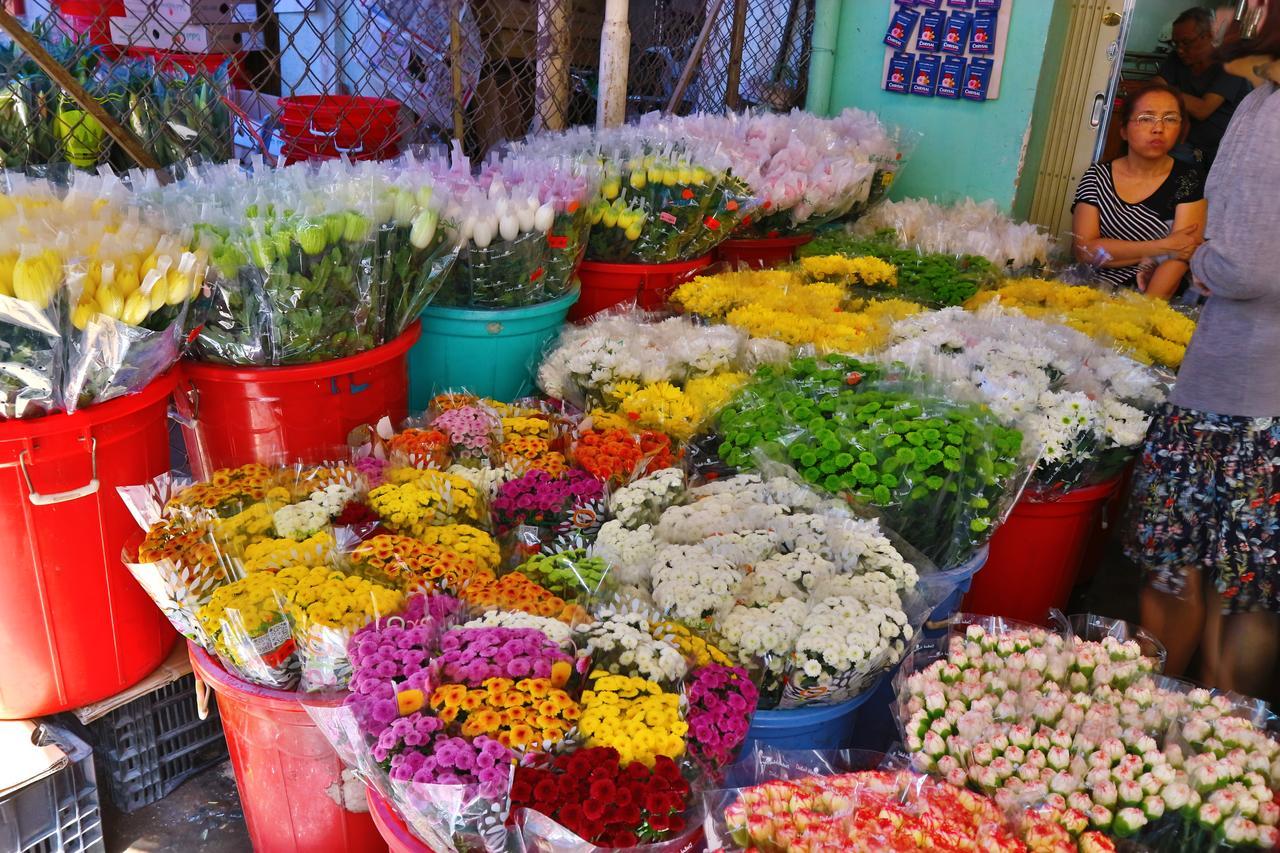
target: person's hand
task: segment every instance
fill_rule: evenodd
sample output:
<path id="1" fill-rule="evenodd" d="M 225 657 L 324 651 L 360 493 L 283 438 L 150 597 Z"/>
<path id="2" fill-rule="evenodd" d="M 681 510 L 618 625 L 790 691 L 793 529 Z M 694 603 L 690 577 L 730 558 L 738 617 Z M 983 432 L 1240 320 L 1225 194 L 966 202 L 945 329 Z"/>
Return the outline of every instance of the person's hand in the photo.
<path id="1" fill-rule="evenodd" d="M 1196 247 L 1204 241 L 1197 232 L 1199 227 L 1192 225 L 1171 232 L 1161 243 L 1165 250 L 1179 259 L 1184 261 L 1189 260 Z"/>
<path id="2" fill-rule="evenodd" d="M 1151 261 L 1144 261 L 1140 267 L 1137 274 L 1136 283 L 1139 292 L 1145 293 L 1150 283 L 1152 277 L 1158 265 Z"/>

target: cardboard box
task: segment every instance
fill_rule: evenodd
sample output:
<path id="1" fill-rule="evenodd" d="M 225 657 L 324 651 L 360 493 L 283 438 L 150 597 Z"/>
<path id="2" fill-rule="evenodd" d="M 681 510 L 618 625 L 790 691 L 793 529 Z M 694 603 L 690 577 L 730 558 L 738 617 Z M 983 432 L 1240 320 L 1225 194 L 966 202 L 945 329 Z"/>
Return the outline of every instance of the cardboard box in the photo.
<path id="1" fill-rule="evenodd" d="M 242 0 L 125 0 L 125 16 L 140 21 L 154 20 L 167 22 L 177 27 L 182 27 L 191 24 L 251 24 L 256 22 L 257 16 L 256 4 Z"/>
<path id="2" fill-rule="evenodd" d="M 162 20 L 141 20 L 129 17 L 110 18 L 111 39 L 115 45 L 143 47 L 160 50 L 200 53 L 231 53 L 264 49 L 262 34 L 248 24 L 191 24 L 177 26 Z"/>

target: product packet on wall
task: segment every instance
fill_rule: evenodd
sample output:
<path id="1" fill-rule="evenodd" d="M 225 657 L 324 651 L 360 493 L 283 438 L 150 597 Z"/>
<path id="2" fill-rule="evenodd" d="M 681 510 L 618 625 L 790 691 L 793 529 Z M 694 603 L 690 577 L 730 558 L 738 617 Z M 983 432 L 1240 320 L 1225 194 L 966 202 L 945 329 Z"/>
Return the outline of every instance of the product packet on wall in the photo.
<path id="1" fill-rule="evenodd" d="M 943 40 L 940 49 L 943 53 L 963 54 L 966 48 L 969 33 L 973 19 L 973 13 L 961 11 L 950 12 L 944 32 Z"/>
<path id="2" fill-rule="evenodd" d="M 974 19 L 969 44 L 969 52 L 975 54 L 989 54 L 994 52 L 995 45 L 998 11 L 979 11 L 974 14 Z"/>
<path id="3" fill-rule="evenodd" d="M 947 6 L 951 8 L 962 9 L 971 9 L 974 5 L 974 0 L 947 0 Z"/>
<path id="4" fill-rule="evenodd" d="M 933 9 L 938 9 L 942 7 L 943 0 L 917 0 L 917 5 Z"/>
<path id="5" fill-rule="evenodd" d="M 999 9 L 1001 5 L 1001 0 L 975 0 L 975 8 L 979 10 L 988 10 Z"/>
<path id="6" fill-rule="evenodd" d="M 941 57 L 937 55 L 926 55 L 918 58 L 912 77 L 911 94 L 931 97 L 935 94 Z"/>
<path id="7" fill-rule="evenodd" d="M 884 39 L 884 44 L 896 50 L 903 50 L 920 16 L 919 12 L 912 9 L 903 8 L 895 11 L 891 19 L 888 30 Z"/>
<path id="8" fill-rule="evenodd" d="M 908 93 L 914 62 L 914 54 L 897 51 L 892 57 L 890 61 L 885 87 L 887 91 L 901 93 Z"/>
<path id="9" fill-rule="evenodd" d="M 916 50 L 924 52 L 936 52 L 939 48 L 941 34 L 945 25 L 946 13 L 938 10 L 931 10 L 923 13 L 921 20 L 919 33 L 916 42 Z"/>
<path id="10" fill-rule="evenodd" d="M 988 58 L 977 57 L 969 61 L 965 77 L 965 85 L 961 96 L 967 99 L 977 101 L 986 101 L 993 65 L 993 61 Z"/>
<path id="11" fill-rule="evenodd" d="M 936 93 L 938 97 L 957 99 L 961 96 L 961 87 L 964 80 L 967 63 L 966 58 L 959 56 L 949 56 L 942 59 Z"/>

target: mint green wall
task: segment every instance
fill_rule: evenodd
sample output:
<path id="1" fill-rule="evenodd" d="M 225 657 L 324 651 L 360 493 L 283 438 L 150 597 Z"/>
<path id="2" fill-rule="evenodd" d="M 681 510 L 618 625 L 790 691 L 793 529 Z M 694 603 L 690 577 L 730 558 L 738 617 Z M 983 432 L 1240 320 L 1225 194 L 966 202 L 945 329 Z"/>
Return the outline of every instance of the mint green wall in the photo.
<path id="1" fill-rule="evenodd" d="M 984 104 L 888 93 L 883 90 L 883 38 L 890 14 L 887 0 L 841 0 L 842 7 L 832 87 L 831 112 L 852 106 L 877 112 L 885 122 L 919 132 L 923 136 L 891 192 L 892 197 L 928 197 L 950 202 L 968 196 L 979 200 L 994 199 L 1004 210 L 1011 210 L 1019 182 L 1054 6 L 1069 6 L 1068 0 L 1014 0 L 1000 96 Z"/>
<path id="2" fill-rule="evenodd" d="M 1055 3 L 1051 19 L 1045 53 L 1040 72 L 1040 79 L 1033 106 L 1031 130 L 1025 159 L 1012 208 L 1014 219 L 1024 220 L 1028 218 L 1034 197 L 1036 180 L 1042 161 L 1048 137 L 1048 129 L 1056 93 L 1056 85 L 1061 72 L 1063 57 L 1071 16 L 1069 3 Z"/>

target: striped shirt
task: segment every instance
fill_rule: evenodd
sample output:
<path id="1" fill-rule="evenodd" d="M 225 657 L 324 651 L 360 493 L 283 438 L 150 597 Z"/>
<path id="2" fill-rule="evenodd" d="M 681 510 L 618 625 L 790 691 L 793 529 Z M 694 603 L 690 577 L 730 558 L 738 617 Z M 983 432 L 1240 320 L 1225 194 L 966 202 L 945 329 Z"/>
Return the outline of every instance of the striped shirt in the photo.
<path id="1" fill-rule="evenodd" d="M 1161 240 L 1170 234 L 1178 204 L 1200 201 L 1204 196 L 1204 177 L 1196 167 L 1175 159 L 1172 169 L 1164 182 L 1147 199 L 1135 204 L 1124 201 L 1116 191 L 1110 163 L 1091 165 L 1083 175 L 1077 187 L 1073 205 L 1084 203 L 1098 208 L 1101 238 L 1138 242 Z M 1135 287 L 1139 266 L 1135 264 L 1131 266 L 1095 269 L 1096 278 L 1121 286 Z"/>

